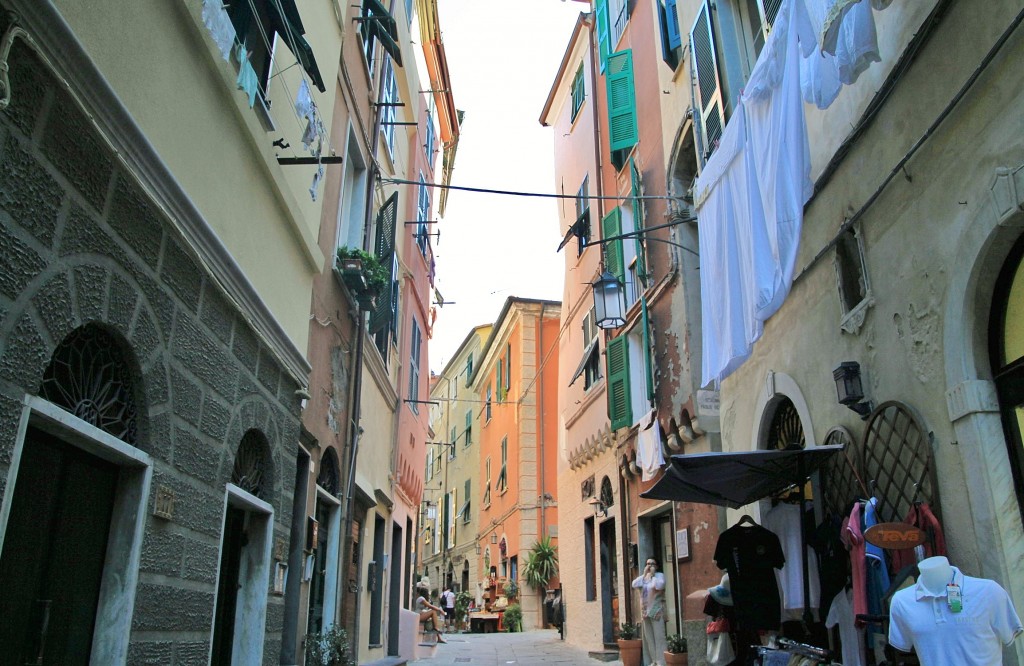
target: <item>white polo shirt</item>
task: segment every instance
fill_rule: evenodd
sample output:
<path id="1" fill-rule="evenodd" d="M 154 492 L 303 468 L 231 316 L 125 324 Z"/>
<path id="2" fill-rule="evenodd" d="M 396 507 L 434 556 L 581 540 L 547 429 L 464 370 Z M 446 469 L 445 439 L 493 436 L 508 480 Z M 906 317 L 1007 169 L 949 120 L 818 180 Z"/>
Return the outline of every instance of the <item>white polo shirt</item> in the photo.
<path id="1" fill-rule="evenodd" d="M 1024 629 L 1007 593 L 999 584 L 991 580 L 965 576 L 954 566 L 954 583 L 960 586 L 963 609 L 958 613 L 952 612 L 948 606 L 945 586 L 937 597 L 919 583 L 894 593 L 890 607 L 889 642 L 893 647 L 906 652 L 915 649 L 922 666 L 992 666 L 1002 664 L 1002 648 L 1013 641 Z"/>

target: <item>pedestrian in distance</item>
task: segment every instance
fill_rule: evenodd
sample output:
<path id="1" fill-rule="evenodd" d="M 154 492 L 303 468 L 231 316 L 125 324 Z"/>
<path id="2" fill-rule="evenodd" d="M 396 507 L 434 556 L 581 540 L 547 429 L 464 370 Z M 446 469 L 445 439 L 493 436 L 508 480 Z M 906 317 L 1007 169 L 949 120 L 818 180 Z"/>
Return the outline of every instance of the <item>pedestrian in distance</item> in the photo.
<path id="1" fill-rule="evenodd" d="M 647 559 L 643 574 L 632 581 L 632 587 L 640 590 L 643 622 L 642 627 L 642 642 L 644 659 L 643 664 L 658 665 L 663 663 L 666 647 L 665 613 L 665 577 L 658 571 L 658 561 L 652 557 Z"/>
<path id="2" fill-rule="evenodd" d="M 441 597 L 442 604 L 445 610 L 446 618 L 446 631 L 450 632 L 454 626 L 455 622 L 455 605 L 456 597 L 455 593 L 451 590 L 450 586 L 446 586 L 443 591 Z"/>

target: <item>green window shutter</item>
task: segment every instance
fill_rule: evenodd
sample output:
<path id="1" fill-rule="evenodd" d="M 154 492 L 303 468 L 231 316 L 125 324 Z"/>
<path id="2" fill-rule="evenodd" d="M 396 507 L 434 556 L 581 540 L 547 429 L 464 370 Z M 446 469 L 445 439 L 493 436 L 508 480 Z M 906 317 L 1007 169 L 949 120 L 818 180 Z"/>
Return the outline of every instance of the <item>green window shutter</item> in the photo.
<path id="1" fill-rule="evenodd" d="M 604 243 L 606 269 L 614 275 L 621 283 L 625 284 L 625 270 L 623 254 L 622 239 Z M 608 238 L 621 235 L 622 229 L 621 209 L 616 207 L 608 213 L 602 221 L 602 238 Z"/>
<path id="2" fill-rule="evenodd" d="M 644 204 L 642 198 L 642 178 L 631 156 L 630 161 L 632 205 L 634 220 L 634 229 L 638 231 L 644 229 Z M 645 258 L 645 248 L 643 236 L 638 234 L 635 241 L 635 247 L 637 258 L 637 274 L 642 287 L 646 288 L 648 284 L 647 268 Z"/>
<path id="3" fill-rule="evenodd" d="M 622 335 L 609 341 L 606 347 L 606 362 L 608 394 L 608 412 L 612 430 L 622 427 L 629 427 L 632 423 L 632 416 L 630 398 L 630 381 L 628 349 L 628 335 Z"/>
<path id="4" fill-rule="evenodd" d="M 389 277 L 382 294 L 378 294 L 376 306 L 370 317 L 369 329 L 371 333 L 376 333 L 389 324 L 393 309 L 393 293 L 392 284 L 395 279 L 394 270 L 394 258 L 398 195 L 397 191 L 392 194 L 378 211 L 376 224 L 377 228 L 377 236 L 375 246 L 375 253 L 381 264 L 387 268 Z"/>
<path id="5" fill-rule="evenodd" d="M 644 349 L 645 369 L 647 396 L 649 400 L 653 401 L 654 397 L 653 368 L 653 362 L 651 350 L 651 340 L 649 316 L 645 297 L 641 297 L 642 325 L 642 344 Z"/>
<path id="6" fill-rule="evenodd" d="M 699 132 L 702 159 L 706 160 L 721 136 L 724 125 L 724 113 L 715 39 L 712 30 L 710 0 L 705 0 L 699 10 L 689 35 L 692 56 L 691 63 L 696 83 L 696 98 L 699 103 L 699 110 L 696 116 Z"/>
<path id="7" fill-rule="evenodd" d="M 610 53 L 610 28 L 608 6 L 608 0 L 595 0 L 595 10 L 597 26 L 597 37 L 599 45 L 600 61 L 600 71 L 605 72 L 606 62 Z"/>
<path id="8" fill-rule="evenodd" d="M 498 400 L 501 401 L 504 397 L 503 368 L 503 360 L 499 358 L 497 362 L 496 376 L 496 380 Z"/>
<path id="9" fill-rule="evenodd" d="M 465 445 L 468 446 L 472 443 L 472 410 L 467 410 L 465 417 Z"/>
<path id="10" fill-rule="evenodd" d="M 638 134 L 631 50 L 628 49 L 611 54 L 608 58 L 606 77 L 608 96 L 609 131 L 610 151 L 629 149 L 638 142 Z"/>

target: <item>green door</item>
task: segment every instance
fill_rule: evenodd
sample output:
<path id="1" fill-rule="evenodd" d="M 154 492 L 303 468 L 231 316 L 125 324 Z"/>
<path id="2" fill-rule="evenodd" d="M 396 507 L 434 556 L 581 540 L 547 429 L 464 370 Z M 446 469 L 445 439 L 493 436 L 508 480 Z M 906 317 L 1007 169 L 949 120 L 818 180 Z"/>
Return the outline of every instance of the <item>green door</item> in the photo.
<path id="1" fill-rule="evenodd" d="M 0 565 L 0 642 L 4 663 L 75 666 L 89 661 L 119 467 L 87 453 L 31 426 L 27 432 L 12 501 Z"/>

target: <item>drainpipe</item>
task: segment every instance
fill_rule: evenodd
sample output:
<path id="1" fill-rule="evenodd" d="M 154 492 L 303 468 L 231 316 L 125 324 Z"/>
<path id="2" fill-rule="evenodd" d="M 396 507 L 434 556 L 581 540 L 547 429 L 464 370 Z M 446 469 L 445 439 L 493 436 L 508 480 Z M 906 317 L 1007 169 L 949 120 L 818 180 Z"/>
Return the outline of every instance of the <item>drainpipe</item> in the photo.
<path id="1" fill-rule="evenodd" d="M 341 537 L 342 564 L 346 567 L 352 562 L 352 544 L 351 533 L 353 521 L 353 500 L 359 443 L 362 431 L 360 426 L 361 414 L 361 392 L 364 350 L 367 323 L 362 310 L 357 307 L 356 324 L 356 348 L 352 366 L 353 372 L 351 383 L 351 404 L 349 426 L 350 455 L 347 484 L 342 509 L 344 513 L 344 527 Z M 372 203 L 375 183 L 378 176 L 378 167 L 376 161 L 371 159 L 365 194 L 366 207 L 363 238 L 367 238 L 372 227 L 373 213 Z M 355 605 L 353 612 L 354 621 L 352 641 L 354 657 L 358 662 L 359 654 L 360 605 L 358 593 L 361 587 L 358 583 L 363 573 L 357 569 L 357 588 L 351 591 Z M 373 119 L 369 149 L 370 157 L 376 154 L 379 141 L 380 107 L 374 106 L 372 113 Z M 345 596 L 349 591 L 343 576 L 339 576 L 339 598 L 338 611 L 340 616 L 346 607 Z M 380 80 L 378 79 L 378 90 L 380 90 Z M 360 557 L 358 563 L 363 564 Z"/>
<path id="2" fill-rule="evenodd" d="M 589 52 L 591 63 L 591 93 L 593 100 L 591 112 L 593 117 L 595 164 L 597 170 L 596 177 L 599 212 L 598 225 L 603 217 L 605 202 L 603 198 L 603 167 L 601 157 L 602 151 L 600 121 L 598 114 L 597 93 L 597 78 L 599 67 L 595 54 L 600 47 L 592 40 Z M 596 33 L 596 17 L 592 12 L 587 22 L 591 30 L 592 38 Z"/>

